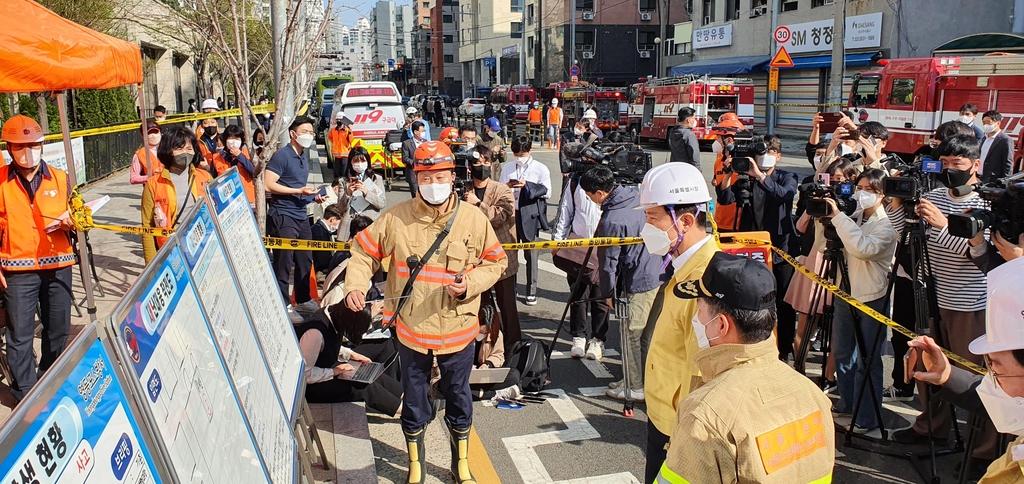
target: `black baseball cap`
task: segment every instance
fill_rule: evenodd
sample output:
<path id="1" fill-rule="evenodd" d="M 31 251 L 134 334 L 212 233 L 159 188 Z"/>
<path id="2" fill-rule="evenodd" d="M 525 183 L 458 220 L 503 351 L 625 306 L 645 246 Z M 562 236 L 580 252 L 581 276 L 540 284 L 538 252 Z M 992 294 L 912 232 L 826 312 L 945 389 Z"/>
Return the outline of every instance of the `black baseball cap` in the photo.
<path id="1" fill-rule="evenodd" d="M 734 309 L 750 310 L 754 311 L 768 309 L 774 306 L 776 301 L 776 281 L 770 268 L 764 263 L 745 257 L 737 256 L 724 252 L 716 252 L 699 280 L 689 280 L 678 283 L 673 289 L 674 296 L 684 299 L 695 299 L 702 296 L 721 300 L 727 306 Z"/>

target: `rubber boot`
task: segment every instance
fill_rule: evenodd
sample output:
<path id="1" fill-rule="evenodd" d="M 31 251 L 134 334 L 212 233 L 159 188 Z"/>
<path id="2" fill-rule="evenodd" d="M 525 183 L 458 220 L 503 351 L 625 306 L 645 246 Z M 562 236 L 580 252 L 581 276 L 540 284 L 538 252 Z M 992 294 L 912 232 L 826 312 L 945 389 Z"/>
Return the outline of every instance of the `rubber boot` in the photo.
<path id="1" fill-rule="evenodd" d="M 409 469 L 407 481 L 408 484 L 419 484 L 425 482 L 425 450 L 424 443 L 425 427 L 413 432 L 402 430 L 405 435 L 407 447 L 409 455 Z"/>
<path id="2" fill-rule="evenodd" d="M 469 440 L 470 428 L 460 429 L 456 429 L 446 422 L 450 433 L 451 441 L 452 460 L 451 471 L 453 476 L 457 484 L 475 484 L 476 482 L 471 473 L 468 459 L 469 447 Z"/>

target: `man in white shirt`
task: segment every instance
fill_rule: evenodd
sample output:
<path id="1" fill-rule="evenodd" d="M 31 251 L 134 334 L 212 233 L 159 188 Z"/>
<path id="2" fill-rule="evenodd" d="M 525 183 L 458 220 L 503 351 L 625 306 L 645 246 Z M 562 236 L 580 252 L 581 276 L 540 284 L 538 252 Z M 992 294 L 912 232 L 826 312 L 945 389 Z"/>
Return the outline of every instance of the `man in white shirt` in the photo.
<path id="1" fill-rule="evenodd" d="M 516 227 L 517 237 L 520 242 L 532 242 L 538 239 L 540 230 L 550 230 L 547 218 L 547 201 L 551 192 L 551 179 L 548 167 L 531 157 L 532 142 L 530 137 L 525 135 L 513 138 L 510 146 L 513 152 L 515 163 L 507 163 L 503 166 L 499 182 L 506 184 L 512 189 L 516 202 Z M 524 254 L 526 260 L 527 274 L 526 304 L 531 306 L 537 304 L 538 252 L 534 250 L 527 250 Z"/>

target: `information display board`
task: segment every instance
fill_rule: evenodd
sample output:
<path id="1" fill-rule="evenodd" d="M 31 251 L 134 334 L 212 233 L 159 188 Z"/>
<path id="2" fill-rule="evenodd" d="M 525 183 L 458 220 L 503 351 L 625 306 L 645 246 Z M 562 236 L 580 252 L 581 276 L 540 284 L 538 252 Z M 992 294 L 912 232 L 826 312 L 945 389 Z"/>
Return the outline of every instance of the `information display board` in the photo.
<path id="1" fill-rule="evenodd" d="M 282 396 L 290 421 L 294 421 L 302 390 L 303 362 L 296 337 L 268 257 L 237 170 L 234 168 L 206 186 L 208 197 L 214 208 L 216 224 L 222 237 L 225 242 L 230 264 L 234 269 L 243 296 L 252 318 L 251 322 L 259 339 L 267 364 L 273 373 L 277 388 Z M 289 405 L 287 395 L 292 397 Z"/>
<path id="2" fill-rule="evenodd" d="M 100 339 L 94 326 L 87 326 L 6 422 L 0 435 L 0 452 L 4 456 L 0 467 L 1 483 L 112 483 L 153 484 L 165 482 L 160 476 L 162 465 L 154 454 L 137 416 L 138 410 L 127 397 L 121 374 L 116 371 L 116 363 L 106 342 Z"/>
<path id="3" fill-rule="evenodd" d="M 294 482 L 297 477 L 295 445 L 289 421 L 269 370 L 265 362 L 247 311 L 230 268 L 208 204 L 204 203 L 186 219 L 181 222 L 182 236 L 178 241 L 221 354 L 234 384 L 235 390 L 274 483 Z"/>
<path id="4" fill-rule="evenodd" d="M 209 483 L 236 482 L 248 484 L 267 483 L 270 479 L 217 348 L 177 241 L 181 235 L 175 234 L 162 249 L 120 304 L 110 322 L 112 332 L 120 342 L 115 345 L 122 361 L 130 365 L 135 391 L 148 410 L 151 427 L 158 431 L 179 482 Z"/>

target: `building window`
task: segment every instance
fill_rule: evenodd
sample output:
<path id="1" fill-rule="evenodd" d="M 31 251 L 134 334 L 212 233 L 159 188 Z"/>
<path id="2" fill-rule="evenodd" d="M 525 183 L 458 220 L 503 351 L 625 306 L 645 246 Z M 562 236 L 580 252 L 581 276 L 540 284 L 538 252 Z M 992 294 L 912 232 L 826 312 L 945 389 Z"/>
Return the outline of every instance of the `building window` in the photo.
<path id="1" fill-rule="evenodd" d="M 576 0 L 576 11 L 594 11 L 594 0 Z"/>
<path id="2" fill-rule="evenodd" d="M 785 12 L 796 11 L 798 8 L 798 0 L 790 0 L 781 2 L 780 11 Z"/>
<path id="3" fill-rule="evenodd" d="M 398 14 L 397 16 L 396 14 L 396 22 L 402 22 L 403 20 L 403 16 L 402 14 Z"/>
<path id="4" fill-rule="evenodd" d="M 531 26 L 534 22 L 535 10 L 534 11 L 535 5 L 531 4 L 527 6 L 527 24 Z"/>
<path id="5" fill-rule="evenodd" d="M 594 39 L 595 31 L 580 31 L 578 30 L 576 34 L 575 40 L 576 44 L 576 50 L 594 51 Z"/>
<path id="6" fill-rule="evenodd" d="M 399 57 L 405 57 L 405 51 L 403 50 L 397 50 L 396 56 Z"/>
<path id="7" fill-rule="evenodd" d="M 527 40 L 527 55 L 531 57 L 535 55 L 535 39 L 533 36 L 529 36 Z"/>
<path id="8" fill-rule="evenodd" d="M 768 0 L 751 0 L 750 18 L 758 17 L 767 14 L 768 4 Z"/>
<path id="9" fill-rule="evenodd" d="M 702 0 L 702 8 L 701 12 L 703 16 L 701 24 L 702 26 L 712 24 L 715 20 L 715 0 Z"/>
<path id="10" fill-rule="evenodd" d="M 523 28 L 522 22 L 511 22 L 511 38 L 522 38 L 523 32 Z"/>
<path id="11" fill-rule="evenodd" d="M 637 34 L 637 48 L 642 51 L 647 50 L 655 50 L 655 45 L 654 40 L 657 36 L 655 31 L 639 31 Z"/>
<path id="12" fill-rule="evenodd" d="M 444 62 L 447 63 L 454 63 L 454 55 L 444 55 L 443 58 Z"/>
<path id="13" fill-rule="evenodd" d="M 453 35 L 444 35 L 443 38 L 443 42 L 446 43 L 453 43 L 454 41 Z"/>
<path id="14" fill-rule="evenodd" d="M 728 21 L 738 20 L 740 17 L 741 6 L 740 8 L 741 0 L 727 0 L 726 5 L 725 20 Z"/>
<path id="15" fill-rule="evenodd" d="M 648 11 L 648 12 L 657 10 L 657 0 L 640 0 L 638 6 L 640 11 Z"/>
<path id="16" fill-rule="evenodd" d="M 811 7 L 813 8 L 827 6 L 829 5 L 833 5 L 835 0 L 811 0 Z"/>
<path id="17" fill-rule="evenodd" d="M 524 0 L 510 0 L 511 12 L 515 13 L 519 13 L 523 12 L 523 4 Z"/>
<path id="18" fill-rule="evenodd" d="M 428 25 L 430 24 L 430 17 L 424 17 L 422 23 Z"/>
<path id="19" fill-rule="evenodd" d="M 912 77 L 908 79 L 896 79 L 893 81 L 890 101 L 890 105 L 913 105 L 914 99 L 914 91 L 915 81 Z"/>
<path id="20" fill-rule="evenodd" d="M 453 15 L 449 14 L 445 14 L 441 17 L 443 18 L 443 23 L 453 23 Z"/>
<path id="21" fill-rule="evenodd" d="M 396 45 L 404 45 L 404 39 L 400 38 L 396 40 Z"/>
<path id="22" fill-rule="evenodd" d="M 691 52 L 691 42 L 686 42 L 684 43 L 678 43 L 674 44 L 674 54 L 677 55 L 687 54 Z"/>

